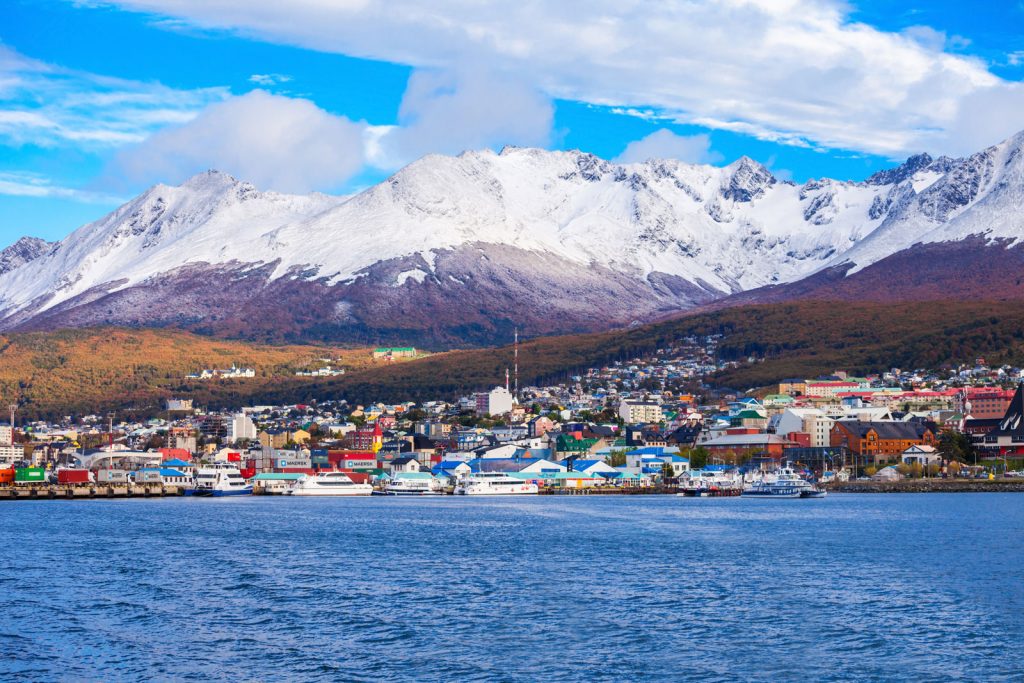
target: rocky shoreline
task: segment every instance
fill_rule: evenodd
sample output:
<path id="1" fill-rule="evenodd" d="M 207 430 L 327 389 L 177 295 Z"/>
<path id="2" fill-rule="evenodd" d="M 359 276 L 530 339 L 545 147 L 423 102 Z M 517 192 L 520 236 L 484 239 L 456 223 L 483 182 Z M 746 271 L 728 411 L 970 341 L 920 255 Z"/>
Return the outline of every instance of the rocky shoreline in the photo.
<path id="1" fill-rule="evenodd" d="M 890 482 L 868 481 L 834 482 L 824 486 L 829 492 L 846 493 L 930 493 L 934 492 L 949 493 L 1010 492 L 1024 492 L 1024 479 L 973 480 L 969 479 L 915 479 Z"/>

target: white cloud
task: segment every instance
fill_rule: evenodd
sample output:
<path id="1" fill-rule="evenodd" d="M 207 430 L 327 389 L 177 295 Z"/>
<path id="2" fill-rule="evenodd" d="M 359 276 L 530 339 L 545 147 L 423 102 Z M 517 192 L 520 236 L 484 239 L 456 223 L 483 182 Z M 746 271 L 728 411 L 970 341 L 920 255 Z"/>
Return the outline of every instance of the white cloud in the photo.
<path id="1" fill-rule="evenodd" d="M 262 87 L 268 87 L 285 83 L 293 80 L 291 76 L 282 74 L 278 74 L 252 74 L 248 79 L 248 81 Z"/>
<path id="2" fill-rule="evenodd" d="M 1019 132 L 1024 126 L 1024 83 L 1004 83 L 980 89 L 965 97 L 957 111 L 955 120 L 950 129 L 957 132 L 943 148 L 944 152 L 957 156 L 970 154 Z"/>
<path id="3" fill-rule="evenodd" d="M 410 78 L 400 106 L 398 125 L 385 129 L 374 141 L 374 158 L 378 166 L 386 168 L 397 167 L 428 153 L 457 153 L 467 149 L 476 149 L 501 145 L 543 146 L 550 142 L 554 111 L 549 99 L 521 81 L 498 75 L 475 70 L 452 72 L 422 70 L 414 72 Z"/>
<path id="4" fill-rule="evenodd" d="M 263 187 L 288 192 L 336 189 L 360 170 L 364 161 L 364 125 L 324 111 L 308 100 L 289 98 L 257 90 L 210 106 L 186 124 L 161 130 L 142 142 L 119 153 L 107 175 L 129 183 L 176 182 L 210 167 L 225 171 Z"/>
<path id="5" fill-rule="evenodd" d="M 124 202 L 123 198 L 107 194 L 54 185 L 51 179 L 35 173 L 23 172 L 0 172 L 0 195 L 31 197 L 51 197 L 69 199 L 87 203 L 109 204 Z"/>
<path id="6" fill-rule="evenodd" d="M 621 163 L 643 162 L 649 159 L 675 159 L 689 163 L 714 163 L 724 159 L 721 155 L 711 150 L 711 142 L 709 136 L 704 134 L 689 136 L 681 136 L 667 129 L 660 129 L 643 138 L 629 143 L 624 150 L 615 160 Z"/>
<path id="7" fill-rule="evenodd" d="M 469 3 L 459 0 L 369 2 L 325 0 L 116 0 L 123 7 L 169 16 L 204 29 L 225 29 L 278 42 L 432 69 L 456 69 L 469 63 L 484 71 L 525 76 L 548 96 L 642 111 L 653 110 L 676 121 L 738 131 L 781 142 L 897 155 L 924 148 L 940 151 L 963 133 L 960 111 L 974 95 L 1014 98 L 980 60 L 942 51 L 959 43 L 934 30 L 917 28 L 907 34 L 887 32 L 850 20 L 844 0 L 747 0 L 638 2 L 626 0 L 541 0 L 525 3 Z"/>
<path id="8" fill-rule="evenodd" d="M 112 78 L 66 69 L 28 58 L 0 44 L 0 142 L 16 146 L 29 144 L 47 147 L 73 145 L 77 148 L 109 148 L 140 141 L 160 127 L 187 122 L 203 107 L 226 96 L 227 90 L 220 88 L 177 90 L 155 83 L 148 83 Z"/>

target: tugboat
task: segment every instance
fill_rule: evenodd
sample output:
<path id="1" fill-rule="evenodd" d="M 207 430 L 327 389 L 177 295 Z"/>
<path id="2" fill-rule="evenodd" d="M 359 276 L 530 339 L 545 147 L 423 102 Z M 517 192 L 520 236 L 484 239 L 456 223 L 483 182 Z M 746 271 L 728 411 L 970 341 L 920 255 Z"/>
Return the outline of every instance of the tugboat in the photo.
<path id="1" fill-rule="evenodd" d="M 743 490 L 742 496 L 756 498 L 776 498 L 783 499 L 806 498 L 822 498 L 826 496 L 826 492 L 815 487 L 809 482 L 801 478 L 791 468 L 783 468 L 774 482 L 760 481 Z"/>

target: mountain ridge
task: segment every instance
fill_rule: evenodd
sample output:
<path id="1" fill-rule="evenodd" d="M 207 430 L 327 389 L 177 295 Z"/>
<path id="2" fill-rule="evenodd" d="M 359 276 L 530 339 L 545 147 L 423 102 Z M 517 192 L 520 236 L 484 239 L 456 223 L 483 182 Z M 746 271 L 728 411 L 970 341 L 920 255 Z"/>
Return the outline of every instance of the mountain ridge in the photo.
<path id="1" fill-rule="evenodd" d="M 216 170 L 198 174 L 177 186 L 158 184 L 101 219 L 81 227 L 59 243 L 10 252 L 12 266 L 0 271 L 0 330 L 40 330 L 99 325 L 178 326 L 206 333 L 262 339 L 410 342 L 440 347 L 487 345 L 505 340 L 514 326 L 534 335 L 594 331 L 629 325 L 720 302 L 786 299 L 787 292 L 812 290 L 808 282 L 836 288 L 867 269 L 922 244 L 952 244 L 955 250 L 1016 249 L 1024 232 L 1018 210 L 1024 202 L 1024 132 L 961 160 L 919 154 L 862 182 L 816 179 L 800 185 L 775 178 L 766 167 L 745 156 L 724 167 L 694 165 L 668 159 L 621 165 L 583 152 L 519 148 L 424 157 L 354 196 L 292 195 L 263 191 Z"/>

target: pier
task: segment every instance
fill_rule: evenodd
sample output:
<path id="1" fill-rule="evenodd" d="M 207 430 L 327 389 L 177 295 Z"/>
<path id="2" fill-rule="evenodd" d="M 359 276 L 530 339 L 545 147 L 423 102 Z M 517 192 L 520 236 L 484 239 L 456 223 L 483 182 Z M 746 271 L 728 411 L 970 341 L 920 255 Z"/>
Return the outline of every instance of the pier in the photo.
<path id="1" fill-rule="evenodd" d="M 585 487 L 541 487 L 537 495 L 635 495 L 658 494 L 675 494 L 683 489 L 672 486 L 625 487 L 609 486 L 589 486 Z"/>
<path id="2" fill-rule="evenodd" d="M 53 500 L 137 498 L 168 497 L 181 496 L 185 493 L 182 487 L 165 485 L 157 483 L 143 484 L 101 484 L 83 485 L 37 485 L 0 487 L 0 500 Z"/>

